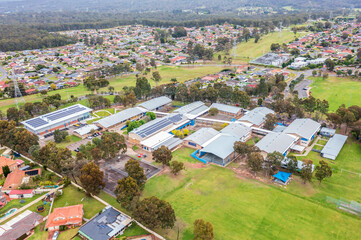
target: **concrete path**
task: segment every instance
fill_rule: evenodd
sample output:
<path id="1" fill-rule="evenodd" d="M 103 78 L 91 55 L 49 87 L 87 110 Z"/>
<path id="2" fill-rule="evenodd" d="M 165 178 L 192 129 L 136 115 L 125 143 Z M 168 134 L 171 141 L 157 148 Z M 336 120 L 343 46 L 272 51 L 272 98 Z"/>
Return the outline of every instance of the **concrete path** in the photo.
<path id="1" fill-rule="evenodd" d="M 314 145 L 316 145 L 316 144 L 320 138 L 320 136 L 316 136 L 318 137 L 316 138 L 311 146 L 308 146 L 303 154 L 295 155 L 293 156 L 307 156 L 312 149 L 313 149 Z"/>

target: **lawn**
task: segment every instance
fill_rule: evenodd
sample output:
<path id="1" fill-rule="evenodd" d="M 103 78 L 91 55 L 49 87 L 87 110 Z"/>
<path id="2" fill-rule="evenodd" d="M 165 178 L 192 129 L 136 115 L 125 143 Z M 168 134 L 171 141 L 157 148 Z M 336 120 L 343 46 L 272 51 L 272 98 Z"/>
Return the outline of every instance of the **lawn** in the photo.
<path id="1" fill-rule="evenodd" d="M 270 51 L 270 47 L 272 43 L 288 43 L 296 38 L 295 37 L 294 33 L 288 30 L 283 30 L 281 34 L 278 32 L 273 32 L 263 36 L 261 38 L 256 44 L 252 38 L 247 42 L 243 42 L 237 45 L 235 49 L 231 50 L 230 55 L 232 58 L 234 63 L 244 62 L 248 62 Z M 305 36 L 305 33 L 297 33 L 297 37 Z M 215 56 L 218 57 L 218 52 Z"/>
<path id="2" fill-rule="evenodd" d="M 322 145 L 326 145 L 326 144 L 328 141 L 329 140 L 319 139 L 317 142 L 317 144 Z"/>
<path id="3" fill-rule="evenodd" d="M 26 202 L 24 203 L 20 203 L 21 199 L 16 199 L 11 201 L 2 208 L 0 210 L 0 215 L 4 214 L 5 213 L 9 210 L 13 208 L 18 208 L 18 209 L 22 207 L 36 199 L 42 196 L 37 194 L 34 197 L 26 199 L 22 199 Z"/>
<path id="4" fill-rule="evenodd" d="M 142 228 L 137 224 L 133 222 L 131 226 L 125 230 L 123 234 L 119 236 L 116 237 L 116 239 L 124 239 L 126 237 L 136 236 L 149 234 L 146 230 Z"/>
<path id="5" fill-rule="evenodd" d="M 166 174 L 155 176 L 147 182 L 144 192 L 144 197 L 155 195 L 171 203 L 176 213 L 181 232 L 181 239 L 193 239 L 193 225 L 194 220 L 201 218 L 212 223 L 215 231 L 215 239 L 290 239 L 341 239 L 358 239 L 361 221 L 354 217 L 334 209 L 316 201 L 317 197 L 308 198 L 303 192 L 299 195 L 289 191 L 292 185 L 286 189 L 251 180 L 237 178 L 234 172 L 225 168 L 210 165 L 203 168 L 191 168 L 187 166 L 185 171 L 176 177 Z M 182 158 L 184 162 L 193 162 L 188 155 L 194 149 L 179 149 L 173 153 L 177 161 Z M 176 239 L 177 227 L 172 231 L 162 231 L 170 239 Z M 326 182 L 321 187 L 327 188 Z M 361 149 L 356 153 L 361 155 Z"/>
<path id="6" fill-rule="evenodd" d="M 314 81 L 311 85 L 312 89 L 311 88 L 312 95 L 316 98 L 322 99 L 326 99 L 329 103 L 329 107 L 330 111 L 336 111 L 340 105 L 344 104 L 347 106 L 356 105 L 360 105 L 361 93 L 361 81 L 356 81 L 350 78 L 344 77 L 334 77 L 330 76 L 329 78 L 325 80 L 321 77 L 310 77 Z"/>
<path id="7" fill-rule="evenodd" d="M 105 206 L 101 203 L 95 199 L 86 195 L 83 191 L 79 191 L 78 189 L 71 185 L 69 185 L 69 186 L 63 189 L 63 195 L 56 197 L 54 203 L 53 207 L 55 208 L 68 206 L 80 204 L 83 204 L 84 218 L 90 219 L 91 218 L 102 210 Z"/>
<path id="8" fill-rule="evenodd" d="M 65 141 L 65 140 L 59 143 L 57 143 L 57 147 L 60 147 L 65 148 L 69 145 L 71 144 L 79 141 L 82 140 L 81 138 L 74 135 L 70 135 L 71 141 L 69 142 Z"/>
<path id="9" fill-rule="evenodd" d="M 196 78 L 204 76 L 208 74 L 216 73 L 222 70 L 222 67 L 206 66 L 199 66 L 195 65 L 190 67 L 182 66 L 184 67 L 178 66 L 161 66 L 152 71 L 159 71 L 160 75 L 161 75 L 162 79 L 159 84 L 169 83 L 172 78 L 176 78 L 178 82 L 182 82 Z M 127 75 L 125 76 L 109 79 L 110 85 L 114 87 L 116 91 L 120 91 L 125 86 L 135 86 L 136 80 L 136 75 Z M 156 85 L 155 81 L 151 80 L 152 74 L 150 73 L 146 76 L 150 82 L 152 86 Z"/>

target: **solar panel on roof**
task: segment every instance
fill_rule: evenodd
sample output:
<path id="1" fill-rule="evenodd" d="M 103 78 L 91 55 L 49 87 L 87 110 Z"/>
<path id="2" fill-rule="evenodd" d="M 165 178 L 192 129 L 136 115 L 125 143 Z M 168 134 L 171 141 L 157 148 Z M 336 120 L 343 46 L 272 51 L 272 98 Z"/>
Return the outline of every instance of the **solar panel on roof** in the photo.
<path id="1" fill-rule="evenodd" d="M 50 120 L 56 120 L 62 118 L 66 116 L 71 115 L 78 112 L 85 110 L 85 108 L 81 107 L 77 107 L 75 108 L 68 109 L 65 111 L 59 112 L 55 114 L 54 114 L 51 116 L 45 116 Z"/>
<path id="2" fill-rule="evenodd" d="M 32 119 L 25 122 L 30 125 L 35 128 L 36 128 L 43 125 L 47 124 L 47 122 L 40 118 L 36 118 Z"/>

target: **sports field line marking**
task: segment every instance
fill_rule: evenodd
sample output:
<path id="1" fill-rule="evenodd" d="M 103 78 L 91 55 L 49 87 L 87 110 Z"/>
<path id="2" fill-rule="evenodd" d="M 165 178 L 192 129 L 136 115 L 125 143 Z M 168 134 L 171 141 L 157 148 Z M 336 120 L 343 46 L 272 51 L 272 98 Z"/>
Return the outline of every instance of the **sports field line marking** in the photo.
<path id="1" fill-rule="evenodd" d="M 185 192 L 189 186 L 193 184 L 193 182 L 188 183 L 185 187 Z"/>

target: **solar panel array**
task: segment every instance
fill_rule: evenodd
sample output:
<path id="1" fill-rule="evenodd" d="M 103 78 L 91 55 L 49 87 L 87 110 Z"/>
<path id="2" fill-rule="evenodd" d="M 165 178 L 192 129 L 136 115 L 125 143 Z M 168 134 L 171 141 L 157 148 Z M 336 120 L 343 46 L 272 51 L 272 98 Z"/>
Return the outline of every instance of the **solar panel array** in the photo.
<path id="1" fill-rule="evenodd" d="M 34 128 L 40 127 L 40 126 L 48 124 L 46 123 L 48 122 L 40 118 L 35 118 L 30 120 L 29 120 L 24 123 L 26 123 L 33 127 Z"/>
<path id="2" fill-rule="evenodd" d="M 141 136 L 143 138 L 148 136 L 174 123 L 178 122 L 182 120 L 182 114 L 176 114 L 176 115 L 169 117 L 165 117 L 163 118 L 159 121 L 155 123 L 144 129 L 142 129 L 138 131 L 136 131 L 137 135 Z"/>
<path id="3" fill-rule="evenodd" d="M 86 108 L 78 106 L 74 106 L 58 111 L 54 112 L 54 113 L 43 116 L 50 120 L 53 121 L 67 116 L 85 110 Z"/>

